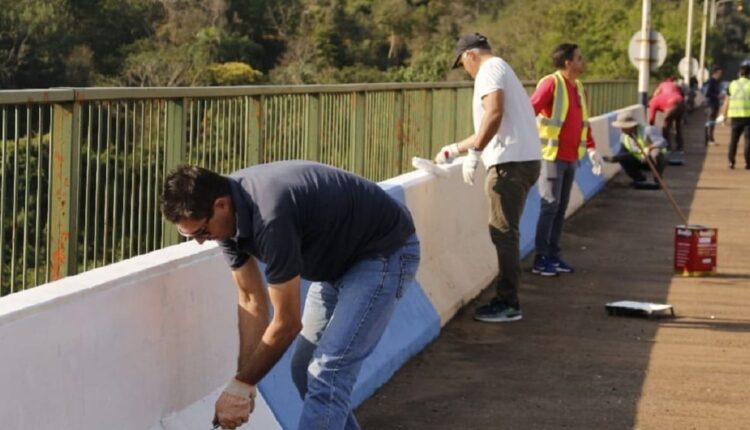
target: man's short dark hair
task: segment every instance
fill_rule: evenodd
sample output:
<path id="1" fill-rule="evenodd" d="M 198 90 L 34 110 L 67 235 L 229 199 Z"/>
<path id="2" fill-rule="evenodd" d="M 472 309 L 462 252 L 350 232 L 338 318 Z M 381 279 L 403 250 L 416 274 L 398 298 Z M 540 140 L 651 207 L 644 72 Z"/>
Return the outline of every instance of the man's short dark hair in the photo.
<path id="1" fill-rule="evenodd" d="M 740 76 L 745 77 L 750 77 L 750 60 L 745 60 L 740 64 L 739 71 Z"/>
<path id="2" fill-rule="evenodd" d="M 167 176 L 160 198 L 161 211 L 165 219 L 172 223 L 176 223 L 187 218 L 198 220 L 212 216 L 213 211 L 213 204 L 216 199 L 231 194 L 229 179 L 210 170 L 190 165 L 180 165 Z"/>
<path id="3" fill-rule="evenodd" d="M 572 61 L 574 56 L 575 50 L 579 48 L 577 44 L 565 43 L 559 45 L 554 49 L 551 57 L 554 66 L 558 69 L 565 69 L 565 61 Z"/>
<path id="4" fill-rule="evenodd" d="M 717 65 L 713 65 L 711 68 L 711 69 L 710 73 L 713 74 L 719 71 L 721 71 L 723 70 L 721 66 Z"/>

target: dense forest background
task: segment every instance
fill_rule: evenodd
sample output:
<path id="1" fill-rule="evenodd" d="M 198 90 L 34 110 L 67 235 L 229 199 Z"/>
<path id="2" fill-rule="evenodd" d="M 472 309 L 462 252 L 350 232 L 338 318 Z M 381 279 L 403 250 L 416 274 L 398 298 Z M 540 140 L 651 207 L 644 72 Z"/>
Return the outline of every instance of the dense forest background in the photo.
<path id="1" fill-rule="evenodd" d="M 488 36 L 496 53 L 508 61 L 522 79 L 535 79 L 551 71 L 549 53 L 554 46 L 567 40 L 580 44 L 588 62 L 586 79 L 636 79 L 637 71 L 628 61 L 627 45 L 634 32 L 640 29 L 641 0 L 195 0 L 0 0 L 0 85 L 4 88 L 42 88 L 60 86 L 170 86 L 433 81 L 466 79 L 464 72 L 448 70 L 455 41 L 463 33 L 478 31 Z M 748 53 L 748 12 L 737 10 L 741 2 L 725 2 L 718 8 L 717 25 L 710 29 L 706 64 L 720 63 L 731 71 Z M 685 51 L 688 0 L 653 0 L 652 5 L 652 26 L 668 40 L 668 58 L 655 77 L 676 74 L 676 66 Z M 702 1 L 696 0 L 692 50 L 697 58 L 700 44 Z"/>

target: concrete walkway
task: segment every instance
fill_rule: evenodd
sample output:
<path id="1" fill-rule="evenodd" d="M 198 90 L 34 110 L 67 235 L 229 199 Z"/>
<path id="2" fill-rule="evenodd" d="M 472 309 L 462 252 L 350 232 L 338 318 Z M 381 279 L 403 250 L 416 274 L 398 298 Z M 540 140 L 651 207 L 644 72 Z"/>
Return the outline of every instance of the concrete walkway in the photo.
<path id="1" fill-rule="evenodd" d="M 459 312 L 436 341 L 399 371 L 392 380 L 355 412 L 365 429 L 750 429 L 750 170 L 745 170 L 740 148 L 736 170 L 727 169 L 728 126 L 717 129 L 718 146 L 706 148 L 703 144 L 702 113 L 696 113 L 687 128 L 685 167 L 668 167 L 664 178 L 691 223 L 719 228 L 718 275 L 710 278 L 686 278 L 672 275 L 674 226 L 680 222 L 662 191 L 639 191 L 628 187 L 629 179 L 622 173 L 566 223 L 563 239 L 564 258 L 579 271 L 555 278 L 540 278 L 526 271 L 521 296 L 525 319 L 519 323 L 497 324 L 476 323 L 471 318 L 477 303 L 472 303 Z M 627 299 L 671 303 L 678 318 L 655 320 L 608 316 L 604 309 L 605 302 Z M 492 291 L 485 291 L 479 299 L 488 300 Z M 528 270 L 532 260 L 526 259 L 524 265 Z"/>

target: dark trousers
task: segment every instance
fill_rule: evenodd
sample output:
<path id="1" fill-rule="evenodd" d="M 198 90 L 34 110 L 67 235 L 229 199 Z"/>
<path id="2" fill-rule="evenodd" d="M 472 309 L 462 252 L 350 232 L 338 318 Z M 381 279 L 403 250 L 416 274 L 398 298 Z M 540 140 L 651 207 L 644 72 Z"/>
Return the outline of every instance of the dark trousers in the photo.
<path id="1" fill-rule="evenodd" d="M 664 111 L 663 136 L 667 140 L 670 150 L 682 151 L 684 147 L 683 132 L 683 118 L 685 111 L 685 103 L 681 102 L 669 108 Z M 676 143 L 676 147 L 673 145 L 671 136 L 673 127 L 675 132 L 675 137 L 674 142 Z"/>
<path id="2" fill-rule="evenodd" d="M 536 230 L 535 243 L 535 254 L 550 257 L 559 257 L 560 251 L 560 238 L 565 216 L 569 201 L 572 187 L 575 178 L 576 162 L 567 162 L 559 161 L 542 161 L 541 178 L 539 182 L 539 190 L 541 197 L 541 208 Z"/>
<path id="3" fill-rule="evenodd" d="M 529 190 L 538 179 L 540 170 L 540 161 L 533 161 L 504 163 L 492 166 L 488 170 L 485 182 L 485 192 L 489 205 L 489 230 L 491 239 L 495 247 L 498 259 L 499 273 L 496 279 L 496 296 L 504 305 L 519 308 L 518 292 L 521 280 L 520 247 L 520 233 L 519 224 Z"/>
<path id="4" fill-rule="evenodd" d="M 718 115 L 719 109 L 719 105 L 708 105 L 705 110 L 706 117 L 705 130 L 705 139 L 704 143 L 707 144 L 714 141 L 714 137 L 715 121 Z"/>
<path id="5" fill-rule="evenodd" d="M 651 170 L 645 161 L 641 161 L 632 154 L 626 151 L 622 151 L 616 157 L 623 169 L 635 182 L 645 181 L 647 179 L 642 172 L 644 170 Z M 664 169 L 667 163 L 666 158 L 662 153 L 659 153 L 655 160 L 652 158 L 655 167 L 659 175 L 663 176 Z"/>
<path id="6" fill-rule="evenodd" d="M 731 137 L 729 146 L 728 159 L 731 165 L 734 166 L 737 147 L 740 136 L 744 133 L 744 157 L 746 169 L 750 164 L 750 117 L 731 118 Z"/>

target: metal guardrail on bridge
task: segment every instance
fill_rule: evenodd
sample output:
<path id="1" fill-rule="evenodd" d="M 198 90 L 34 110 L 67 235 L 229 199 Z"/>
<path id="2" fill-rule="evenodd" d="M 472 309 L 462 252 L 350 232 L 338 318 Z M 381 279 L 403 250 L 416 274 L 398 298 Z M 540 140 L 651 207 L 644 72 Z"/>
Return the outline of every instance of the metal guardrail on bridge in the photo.
<path id="1" fill-rule="evenodd" d="M 0 183 L 0 296 L 157 249 L 181 241 L 174 230 L 166 228 L 158 210 L 158 193 L 166 172 L 181 163 L 193 163 L 225 173 L 253 164 L 296 158 L 316 160 L 350 170 L 376 181 L 410 170 L 410 156 L 430 157 L 440 146 L 471 134 L 471 82 L 452 83 L 178 88 L 90 88 L 0 91 L 0 165 L 2 169 Z M 635 81 L 600 81 L 587 83 L 592 116 L 637 102 Z M 525 83 L 529 93 L 535 84 Z"/>

